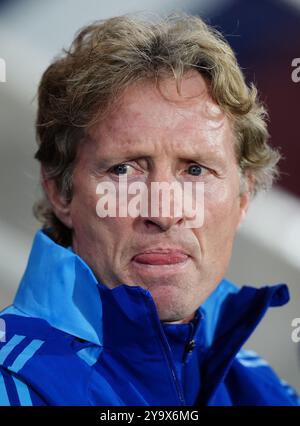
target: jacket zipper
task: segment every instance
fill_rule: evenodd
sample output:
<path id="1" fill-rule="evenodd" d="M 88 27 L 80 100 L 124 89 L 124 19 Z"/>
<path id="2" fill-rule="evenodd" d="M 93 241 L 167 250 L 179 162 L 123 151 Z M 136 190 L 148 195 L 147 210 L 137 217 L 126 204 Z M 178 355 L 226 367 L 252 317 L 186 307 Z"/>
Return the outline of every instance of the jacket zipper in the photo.
<path id="1" fill-rule="evenodd" d="M 181 405 L 186 406 L 186 402 L 176 373 L 170 351 L 170 348 L 165 335 L 164 334 L 160 321 L 156 313 L 156 307 L 154 304 L 153 300 L 149 299 L 148 299 L 152 306 L 150 309 L 151 316 L 153 313 L 153 317 L 158 327 L 160 335 L 160 340 L 162 344 L 163 351 L 167 360 L 167 361 L 171 374 L 177 393 L 178 398 L 181 404 Z"/>

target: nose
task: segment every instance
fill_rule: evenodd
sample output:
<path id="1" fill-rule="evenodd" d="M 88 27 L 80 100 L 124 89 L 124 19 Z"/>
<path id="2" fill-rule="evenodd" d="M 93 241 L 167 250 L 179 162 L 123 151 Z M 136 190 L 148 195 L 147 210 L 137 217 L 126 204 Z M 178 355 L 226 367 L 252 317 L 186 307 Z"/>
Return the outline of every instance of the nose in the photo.
<path id="1" fill-rule="evenodd" d="M 178 225 L 182 223 L 183 219 L 182 218 L 178 219 L 166 218 L 159 218 L 155 217 L 157 218 L 149 218 L 144 220 L 144 223 L 148 230 L 149 229 L 155 229 L 155 228 L 165 232 L 167 231 L 175 225 L 178 224 Z"/>
<path id="2" fill-rule="evenodd" d="M 166 231 L 175 226 L 181 226 L 184 222 L 183 204 L 182 202 L 183 198 L 182 185 L 169 170 L 165 170 L 158 173 L 156 173 L 151 179 L 148 184 L 148 216 L 143 218 L 144 225 L 148 229 Z"/>

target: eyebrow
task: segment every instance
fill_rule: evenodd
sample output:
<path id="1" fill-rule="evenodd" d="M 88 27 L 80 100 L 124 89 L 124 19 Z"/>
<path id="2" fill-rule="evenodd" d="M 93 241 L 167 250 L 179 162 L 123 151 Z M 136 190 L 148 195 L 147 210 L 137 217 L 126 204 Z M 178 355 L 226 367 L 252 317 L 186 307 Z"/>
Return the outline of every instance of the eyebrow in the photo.
<path id="1" fill-rule="evenodd" d="M 225 160 L 223 156 L 221 156 L 216 152 L 214 152 L 210 151 L 212 152 L 201 153 L 197 153 L 189 155 L 182 157 L 180 157 L 180 159 L 186 161 L 186 160 L 190 160 L 195 161 L 200 163 L 203 162 L 212 162 L 220 164 L 224 164 Z"/>
<path id="2" fill-rule="evenodd" d="M 131 146 L 128 143 L 128 149 L 122 152 L 121 148 L 116 152 L 116 156 L 110 154 L 110 153 L 105 156 L 99 156 L 98 160 L 96 155 L 95 159 L 98 165 L 101 164 L 102 167 L 108 167 L 112 165 L 128 161 L 141 160 L 151 161 L 154 157 L 153 153 L 149 154 L 143 148 L 139 151 L 135 149 L 130 150 Z M 219 167 L 225 166 L 226 162 L 225 158 L 216 151 L 209 150 L 211 151 L 204 151 L 192 152 L 181 155 L 176 158 L 182 161 L 194 161 L 200 163 L 211 163 L 215 164 Z M 126 138 L 123 142 L 128 142 L 131 140 Z M 143 138 L 137 142 L 143 143 Z M 138 148 L 139 143 L 133 145 Z"/>
<path id="3" fill-rule="evenodd" d="M 213 152 L 204 153 L 203 154 L 197 153 L 178 157 L 179 161 L 193 162 L 208 166 L 209 167 L 214 167 L 222 169 L 226 166 L 226 160 L 219 155 Z M 99 160 L 95 159 L 96 164 L 102 168 L 108 168 L 114 165 L 125 162 L 130 161 L 145 160 L 149 162 L 153 162 L 153 156 L 147 155 L 145 153 L 141 153 L 137 154 L 136 152 L 131 155 L 128 153 L 124 153 L 124 156 L 120 156 L 102 157 Z"/>
<path id="4" fill-rule="evenodd" d="M 148 160 L 152 157 L 148 155 L 132 155 L 128 154 L 128 155 L 121 156 L 117 157 L 118 156 L 113 156 L 105 158 L 106 157 L 100 157 L 97 161 L 97 157 L 95 160 L 97 163 L 104 167 L 108 167 L 112 165 L 122 163 L 128 161 L 140 160 L 144 159 Z"/>

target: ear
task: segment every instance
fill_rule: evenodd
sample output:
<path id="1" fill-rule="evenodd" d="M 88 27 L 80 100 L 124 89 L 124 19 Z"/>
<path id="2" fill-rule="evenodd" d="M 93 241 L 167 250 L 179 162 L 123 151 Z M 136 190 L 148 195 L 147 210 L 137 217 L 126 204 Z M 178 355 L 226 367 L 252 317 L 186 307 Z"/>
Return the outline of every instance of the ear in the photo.
<path id="1" fill-rule="evenodd" d="M 246 172 L 243 178 L 244 180 L 242 187 L 242 191 L 239 195 L 240 211 L 240 215 L 239 219 L 238 226 L 239 228 L 246 216 L 252 197 L 254 193 L 254 177 L 250 172 Z"/>
<path id="2" fill-rule="evenodd" d="M 42 168 L 41 172 L 42 174 L 42 184 L 43 188 L 52 207 L 55 214 L 60 221 L 66 226 L 71 229 L 72 227 L 72 223 L 70 203 L 64 196 L 58 188 L 55 180 L 47 177 L 44 169 Z"/>

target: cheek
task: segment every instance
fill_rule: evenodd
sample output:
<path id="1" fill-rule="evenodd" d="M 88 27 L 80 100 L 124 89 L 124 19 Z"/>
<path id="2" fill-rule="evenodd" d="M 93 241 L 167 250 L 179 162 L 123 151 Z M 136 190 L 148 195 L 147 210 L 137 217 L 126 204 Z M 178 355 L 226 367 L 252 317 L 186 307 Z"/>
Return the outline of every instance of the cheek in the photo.
<path id="1" fill-rule="evenodd" d="M 129 217 L 125 218 L 115 217 L 108 217 L 106 218 L 99 218 L 99 226 L 101 226 L 101 229 L 105 230 L 105 232 L 109 233 L 114 236 L 115 239 L 119 241 L 122 239 L 128 238 L 130 233 L 131 233 L 133 219 Z"/>
<path id="2" fill-rule="evenodd" d="M 100 220 L 97 216 L 96 212 L 95 203 L 91 197 L 87 196 L 83 197 L 75 196 L 72 201 L 71 211 L 72 221 L 72 225 L 74 233 L 81 240 L 95 240 L 97 235 L 97 229 L 99 225 Z"/>
<path id="3" fill-rule="evenodd" d="M 129 217 L 118 217 L 118 205 L 114 192 L 105 192 L 105 196 L 97 190 L 99 182 L 93 178 L 78 176 L 74 184 L 74 194 L 71 203 L 71 211 L 73 226 L 75 230 L 80 228 L 85 230 L 87 232 L 93 232 L 101 240 L 105 239 L 106 240 L 121 239 L 123 235 L 127 234 L 132 227 L 132 219 Z M 106 213 L 106 217 L 101 217 L 101 214 Z"/>
<path id="4" fill-rule="evenodd" d="M 239 212 L 239 208 L 238 185 L 229 185 L 225 182 L 219 182 L 206 188 L 204 196 L 204 223 L 203 227 L 211 230 L 212 231 L 220 232 L 222 230 L 226 233 L 230 233 L 234 232 L 238 224 Z"/>
<path id="5" fill-rule="evenodd" d="M 210 185 L 206 185 L 205 190 L 205 202 L 209 205 L 226 205 L 227 201 L 230 196 L 230 191 L 227 185 L 223 182 L 217 182 Z"/>
<path id="6" fill-rule="evenodd" d="M 216 186 L 209 191 L 205 191 L 204 206 L 204 221 L 203 226 L 195 231 L 196 238 L 197 238 L 201 247 L 203 265 L 212 273 L 217 274 L 216 280 L 220 280 L 226 270 L 231 254 L 233 241 L 237 227 L 239 214 L 238 203 L 238 198 L 234 192 L 224 184 Z"/>

